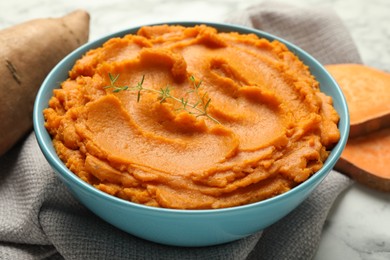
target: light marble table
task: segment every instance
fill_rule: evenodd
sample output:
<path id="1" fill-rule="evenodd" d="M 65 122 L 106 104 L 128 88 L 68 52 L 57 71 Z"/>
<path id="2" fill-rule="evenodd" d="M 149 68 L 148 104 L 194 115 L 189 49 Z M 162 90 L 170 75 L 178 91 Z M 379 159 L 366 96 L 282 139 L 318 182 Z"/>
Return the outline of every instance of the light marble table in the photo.
<path id="1" fill-rule="evenodd" d="M 248 0 L 244 1 L 234 0 L 194 0 L 190 1 L 170 0 L 109 0 L 84 0 L 61 0 L 57 1 L 45 0 L 0 0 L 0 28 L 7 27 L 33 18 L 53 16 L 61 16 L 75 9 L 80 8 L 87 10 L 91 15 L 91 30 L 90 39 L 92 40 L 109 33 L 137 25 L 156 22 L 193 20 L 214 22 L 222 21 L 229 15 L 259 2 L 261 0 Z M 374 191 L 355 184 L 339 197 L 327 219 L 318 251 L 314 260 L 362 259 L 367 260 L 381 260 L 390 259 L 390 195 Z M 390 0 L 297 0 L 293 4 L 302 5 L 321 5 L 333 7 L 343 20 L 350 31 L 357 45 L 365 64 L 385 70 L 390 71 Z M 286 0 L 279 0 L 283 2 L 293 2 Z"/>

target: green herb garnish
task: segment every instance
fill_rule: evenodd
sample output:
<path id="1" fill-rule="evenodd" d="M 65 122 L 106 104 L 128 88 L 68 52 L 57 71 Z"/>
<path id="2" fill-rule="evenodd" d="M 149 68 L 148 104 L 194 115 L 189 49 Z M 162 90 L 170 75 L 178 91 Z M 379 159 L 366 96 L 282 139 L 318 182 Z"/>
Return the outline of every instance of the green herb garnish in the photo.
<path id="1" fill-rule="evenodd" d="M 201 85 L 202 81 L 197 82 L 194 76 L 190 76 L 190 80 L 193 84 L 193 89 L 187 93 L 194 93 L 198 101 L 194 104 L 189 103 L 188 98 L 178 98 L 172 95 L 171 94 L 171 88 L 168 86 L 159 90 L 148 88 L 143 86 L 145 77 L 143 74 L 141 81 L 137 83 L 137 85 L 133 87 L 125 86 L 121 86 L 115 85 L 119 77 L 119 74 L 114 75 L 109 72 L 110 85 L 105 87 L 105 89 L 112 88 L 113 93 L 117 93 L 121 91 L 132 90 L 137 91 L 137 102 L 141 101 L 140 100 L 142 91 L 147 91 L 159 94 L 160 103 L 162 103 L 169 99 L 173 100 L 181 104 L 181 107 L 176 110 L 183 110 L 197 117 L 206 117 L 218 124 L 220 124 L 220 122 L 209 114 L 208 110 L 211 100 L 209 97 L 207 100 L 207 92 L 202 95 L 198 92 Z"/>

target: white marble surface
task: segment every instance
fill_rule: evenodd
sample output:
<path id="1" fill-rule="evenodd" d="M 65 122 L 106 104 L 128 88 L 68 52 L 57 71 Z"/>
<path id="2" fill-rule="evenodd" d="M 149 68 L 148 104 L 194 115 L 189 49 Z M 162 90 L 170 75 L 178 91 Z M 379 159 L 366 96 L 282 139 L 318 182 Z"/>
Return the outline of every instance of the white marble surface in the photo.
<path id="1" fill-rule="evenodd" d="M 91 15 L 91 30 L 90 39 L 92 40 L 109 33 L 130 27 L 147 23 L 186 20 L 213 21 L 222 21 L 229 15 L 261 1 L 262 0 L 248 0 L 244 1 L 234 0 L 194 0 L 190 1 L 170 0 L 93 0 L 60 0 L 56 1 L 48 0 L 0 0 L 0 29 L 34 18 L 53 16 L 60 16 L 75 9 L 81 8 L 87 10 Z M 381 260 L 390 259 L 390 194 L 380 193 L 355 184 L 339 197 L 327 219 L 319 248 L 314 260 L 362 259 L 367 260 Z M 297 0 L 293 4 L 302 5 L 329 6 L 335 9 L 349 29 L 357 45 L 363 59 L 364 63 L 390 72 L 390 0 Z M 280 2 L 294 2 L 286 0 Z"/>

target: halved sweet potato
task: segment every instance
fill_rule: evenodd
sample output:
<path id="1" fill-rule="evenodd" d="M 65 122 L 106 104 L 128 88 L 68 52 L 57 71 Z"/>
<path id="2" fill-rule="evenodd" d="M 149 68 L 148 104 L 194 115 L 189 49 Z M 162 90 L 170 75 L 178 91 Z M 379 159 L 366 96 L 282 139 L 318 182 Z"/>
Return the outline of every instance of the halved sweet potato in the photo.
<path id="1" fill-rule="evenodd" d="M 375 189 L 390 192 L 390 127 L 382 130 L 360 137 L 349 140 L 347 145 L 335 167 L 335 169 L 340 171 L 345 174 L 348 175 L 357 181 L 365 185 Z"/>
<path id="2" fill-rule="evenodd" d="M 335 79 L 340 86 L 346 98 L 350 113 L 351 124 L 350 131 L 350 137 L 356 137 L 390 126 L 390 73 L 385 72 L 365 65 L 357 64 L 337 64 L 333 65 L 327 65 L 326 68 Z"/>

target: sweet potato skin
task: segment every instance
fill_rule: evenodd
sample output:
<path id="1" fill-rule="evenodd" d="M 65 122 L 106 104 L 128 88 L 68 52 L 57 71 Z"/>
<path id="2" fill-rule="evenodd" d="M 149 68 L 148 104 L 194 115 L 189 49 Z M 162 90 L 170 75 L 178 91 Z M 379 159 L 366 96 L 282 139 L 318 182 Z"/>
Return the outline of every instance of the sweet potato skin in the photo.
<path id="1" fill-rule="evenodd" d="M 379 116 L 373 117 L 370 119 L 360 123 L 352 124 L 350 126 L 350 130 L 349 137 L 353 138 L 366 135 L 375 131 L 386 128 L 390 127 L 390 113 L 388 114 L 384 114 Z"/>
<path id="2" fill-rule="evenodd" d="M 89 14 L 81 10 L 77 10 L 65 16 L 58 18 L 37 19 L 7 28 L 0 31 L 0 75 L 2 79 L 0 83 L 0 156 L 6 152 L 24 135 L 32 129 L 32 115 L 33 105 L 37 91 L 46 76 L 55 65 L 64 57 L 69 53 L 81 45 L 87 42 L 89 34 Z"/>

